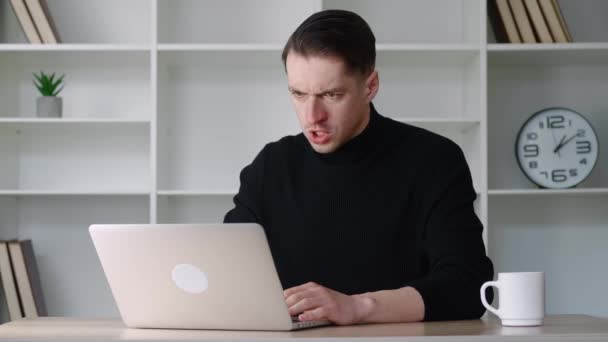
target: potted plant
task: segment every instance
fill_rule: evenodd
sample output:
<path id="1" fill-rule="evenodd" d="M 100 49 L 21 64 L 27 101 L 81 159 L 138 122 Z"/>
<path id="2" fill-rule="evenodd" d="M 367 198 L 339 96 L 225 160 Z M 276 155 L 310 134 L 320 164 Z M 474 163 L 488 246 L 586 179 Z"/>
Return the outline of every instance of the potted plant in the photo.
<path id="1" fill-rule="evenodd" d="M 55 73 L 50 75 L 46 74 L 42 71 L 38 74 L 34 73 L 34 83 L 42 96 L 37 99 L 37 117 L 61 117 L 62 113 L 62 98 L 57 96 L 63 88 L 63 81 L 65 74 L 55 80 Z"/>

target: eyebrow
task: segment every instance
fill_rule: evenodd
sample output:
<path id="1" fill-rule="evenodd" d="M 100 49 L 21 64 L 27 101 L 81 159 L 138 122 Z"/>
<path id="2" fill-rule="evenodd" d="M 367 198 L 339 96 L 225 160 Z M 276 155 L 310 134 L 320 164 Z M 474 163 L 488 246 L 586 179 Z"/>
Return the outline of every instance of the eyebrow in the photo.
<path id="1" fill-rule="evenodd" d="M 329 93 L 338 93 L 345 92 L 345 87 L 334 87 L 336 88 L 331 88 L 327 90 L 325 90 L 319 93 L 313 94 L 316 95 L 321 95 Z M 306 92 L 302 91 L 290 86 L 288 86 L 288 90 L 291 92 L 294 92 L 303 94 L 307 94 Z"/>

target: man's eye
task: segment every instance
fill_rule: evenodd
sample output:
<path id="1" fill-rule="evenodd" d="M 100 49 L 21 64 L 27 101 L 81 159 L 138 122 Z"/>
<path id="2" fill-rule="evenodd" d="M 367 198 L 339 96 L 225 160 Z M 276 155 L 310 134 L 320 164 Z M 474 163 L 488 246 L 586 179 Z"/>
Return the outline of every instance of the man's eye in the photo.
<path id="1" fill-rule="evenodd" d="M 295 91 L 292 91 L 291 93 L 294 97 L 298 98 L 302 98 L 304 95 L 303 93 Z"/>
<path id="2" fill-rule="evenodd" d="M 335 92 L 329 92 L 324 94 L 326 98 L 332 99 L 336 99 L 340 97 L 341 93 Z"/>

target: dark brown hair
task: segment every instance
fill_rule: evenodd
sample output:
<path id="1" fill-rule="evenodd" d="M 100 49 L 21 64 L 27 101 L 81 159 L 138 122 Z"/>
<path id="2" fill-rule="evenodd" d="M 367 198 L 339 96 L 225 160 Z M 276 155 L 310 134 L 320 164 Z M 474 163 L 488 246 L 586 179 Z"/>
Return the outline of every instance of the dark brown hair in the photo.
<path id="1" fill-rule="evenodd" d="M 345 63 L 350 72 L 359 72 L 364 75 L 374 70 L 376 57 L 375 42 L 375 37 L 366 21 L 356 13 L 344 10 L 326 10 L 312 14 L 292 33 L 285 46 L 282 53 L 282 60 L 285 68 L 288 53 L 294 52 L 305 57 L 312 56 L 331 56 L 341 58 Z"/>

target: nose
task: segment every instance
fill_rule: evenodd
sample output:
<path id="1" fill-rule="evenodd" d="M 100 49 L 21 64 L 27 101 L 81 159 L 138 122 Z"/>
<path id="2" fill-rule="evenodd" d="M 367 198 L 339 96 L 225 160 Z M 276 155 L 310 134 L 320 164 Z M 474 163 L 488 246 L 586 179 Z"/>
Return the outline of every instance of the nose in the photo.
<path id="1" fill-rule="evenodd" d="M 306 118 L 309 124 L 313 125 L 324 122 L 327 118 L 327 113 L 326 109 L 323 104 L 321 99 L 317 96 L 310 96 L 307 102 L 305 110 L 306 112 Z"/>

